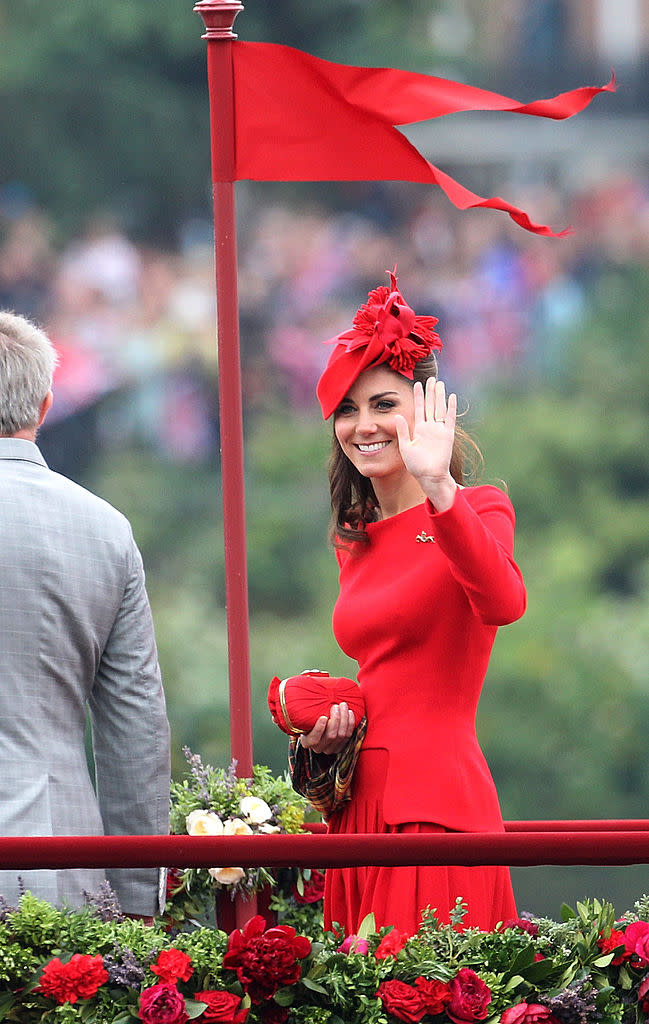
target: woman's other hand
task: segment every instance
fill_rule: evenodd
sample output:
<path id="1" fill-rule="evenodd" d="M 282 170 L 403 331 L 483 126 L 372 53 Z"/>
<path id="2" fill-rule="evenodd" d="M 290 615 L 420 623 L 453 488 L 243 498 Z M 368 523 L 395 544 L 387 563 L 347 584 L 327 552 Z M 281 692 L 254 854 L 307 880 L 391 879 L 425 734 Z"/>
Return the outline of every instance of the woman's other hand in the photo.
<path id="1" fill-rule="evenodd" d="M 416 382 L 413 390 L 414 412 L 412 437 L 405 417 L 397 414 L 395 421 L 400 453 L 407 470 L 419 483 L 422 489 L 437 511 L 443 512 L 452 506 L 457 486 L 450 473 L 450 465 L 454 442 L 457 411 L 456 394 L 449 395 L 447 401 L 444 383 L 431 377 L 427 380 L 425 394 L 421 382 Z"/>
<path id="2" fill-rule="evenodd" d="M 311 731 L 300 736 L 300 743 L 306 749 L 310 749 L 316 754 L 336 755 L 345 747 L 355 728 L 355 717 L 345 701 L 338 704 L 334 704 L 330 709 L 329 719 L 324 715 L 319 718 Z"/>

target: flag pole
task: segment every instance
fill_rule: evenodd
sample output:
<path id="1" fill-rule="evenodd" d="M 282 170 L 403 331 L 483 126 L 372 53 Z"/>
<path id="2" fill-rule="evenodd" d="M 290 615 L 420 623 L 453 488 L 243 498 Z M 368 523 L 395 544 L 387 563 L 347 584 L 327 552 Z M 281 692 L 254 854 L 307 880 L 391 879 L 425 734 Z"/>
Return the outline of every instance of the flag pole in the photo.
<path id="1" fill-rule="evenodd" d="M 225 564 L 226 609 L 228 648 L 231 756 L 237 760 L 237 775 L 250 778 L 253 767 L 246 531 L 241 370 L 238 305 L 236 218 L 235 214 L 234 105 L 232 62 L 233 23 L 244 5 L 236 0 L 199 0 L 192 9 L 203 18 L 208 50 L 208 74 L 210 110 L 217 309 L 219 412 Z"/>

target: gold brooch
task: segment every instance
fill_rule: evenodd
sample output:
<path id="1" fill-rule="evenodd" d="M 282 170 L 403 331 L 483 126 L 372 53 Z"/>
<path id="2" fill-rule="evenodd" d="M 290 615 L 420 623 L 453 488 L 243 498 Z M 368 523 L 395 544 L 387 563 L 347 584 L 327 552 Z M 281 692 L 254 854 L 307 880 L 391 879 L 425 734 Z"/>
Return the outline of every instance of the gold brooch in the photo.
<path id="1" fill-rule="evenodd" d="M 417 542 L 425 543 L 427 542 L 434 543 L 435 539 L 433 535 L 428 535 L 423 529 L 420 534 L 415 538 Z"/>

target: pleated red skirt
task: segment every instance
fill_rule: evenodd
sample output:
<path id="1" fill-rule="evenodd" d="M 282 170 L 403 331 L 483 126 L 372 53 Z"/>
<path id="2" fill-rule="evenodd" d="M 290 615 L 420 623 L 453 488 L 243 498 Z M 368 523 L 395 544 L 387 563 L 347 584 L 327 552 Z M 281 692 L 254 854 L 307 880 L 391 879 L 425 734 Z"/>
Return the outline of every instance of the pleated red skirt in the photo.
<path id="1" fill-rule="evenodd" d="M 413 935 L 421 924 L 421 912 L 427 907 L 433 908 L 440 923 L 449 923 L 449 914 L 460 896 L 468 909 L 461 926 L 492 930 L 500 921 L 517 916 L 509 870 L 499 866 L 434 866 L 419 866 L 330 868 L 326 871 L 324 909 L 325 928 L 330 929 L 334 923 L 342 927 L 346 935 L 357 934 L 361 922 L 371 911 L 374 915 L 377 929 L 389 925 Z M 382 806 L 388 758 L 387 751 L 382 749 L 362 750 L 354 774 L 352 800 L 329 820 L 329 833 L 404 834 L 446 832 L 450 830 L 434 823 L 409 823 L 388 826 L 383 819 Z"/>

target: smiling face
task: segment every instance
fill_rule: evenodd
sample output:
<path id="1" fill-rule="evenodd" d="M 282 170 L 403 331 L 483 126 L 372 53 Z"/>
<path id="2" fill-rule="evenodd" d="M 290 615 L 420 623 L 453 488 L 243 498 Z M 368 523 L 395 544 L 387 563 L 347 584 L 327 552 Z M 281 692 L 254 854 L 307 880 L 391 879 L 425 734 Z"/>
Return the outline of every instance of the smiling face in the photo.
<path id="1" fill-rule="evenodd" d="M 397 413 L 405 417 L 411 432 L 414 418 L 413 385 L 401 375 L 383 366 L 368 368 L 356 380 L 334 414 L 334 431 L 342 451 L 364 477 L 377 478 L 408 476 L 400 454 L 394 419 Z"/>

